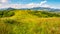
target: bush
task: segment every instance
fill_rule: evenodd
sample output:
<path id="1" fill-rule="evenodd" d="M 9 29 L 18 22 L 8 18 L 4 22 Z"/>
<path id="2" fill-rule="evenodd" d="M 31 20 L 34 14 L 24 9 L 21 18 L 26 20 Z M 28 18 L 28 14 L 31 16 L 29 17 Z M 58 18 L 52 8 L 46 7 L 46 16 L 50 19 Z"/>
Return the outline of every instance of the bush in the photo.
<path id="1" fill-rule="evenodd" d="M 10 17 L 14 15 L 14 12 L 12 11 L 0 11 L 0 17 Z"/>

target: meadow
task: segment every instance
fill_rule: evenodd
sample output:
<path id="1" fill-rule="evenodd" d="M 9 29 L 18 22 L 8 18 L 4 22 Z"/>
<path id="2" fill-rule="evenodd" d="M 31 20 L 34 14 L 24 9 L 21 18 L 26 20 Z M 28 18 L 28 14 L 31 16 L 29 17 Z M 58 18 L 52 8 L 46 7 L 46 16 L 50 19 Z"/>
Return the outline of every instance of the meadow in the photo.
<path id="1" fill-rule="evenodd" d="M 52 12 L 40 10 L 39 11 L 35 10 L 19 10 L 15 9 L 17 10 L 8 10 L 0 11 L 0 34 L 60 34 L 60 14 Z"/>

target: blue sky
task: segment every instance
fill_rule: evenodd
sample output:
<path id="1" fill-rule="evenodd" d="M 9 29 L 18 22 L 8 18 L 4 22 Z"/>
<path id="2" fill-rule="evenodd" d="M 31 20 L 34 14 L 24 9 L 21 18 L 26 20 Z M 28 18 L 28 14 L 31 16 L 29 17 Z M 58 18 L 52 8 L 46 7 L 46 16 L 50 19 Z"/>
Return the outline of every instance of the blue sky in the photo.
<path id="1" fill-rule="evenodd" d="M 35 7 L 36 4 L 36 7 L 46 7 L 59 8 L 60 10 L 60 0 L 0 0 L 0 8 L 6 8 L 10 7 L 17 8 L 30 8 Z"/>
<path id="2" fill-rule="evenodd" d="M 43 0 L 8 0 L 12 2 L 10 3 L 17 3 L 15 2 L 20 3 L 24 3 L 22 4 L 27 3 L 32 3 L 30 2 L 38 3 L 42 1 L 45 1 Z M 47 3 L 52 3 L 50 2 L 55 3 L 60 3 L 60 0 L 45 0 L 49 2 Z"/>

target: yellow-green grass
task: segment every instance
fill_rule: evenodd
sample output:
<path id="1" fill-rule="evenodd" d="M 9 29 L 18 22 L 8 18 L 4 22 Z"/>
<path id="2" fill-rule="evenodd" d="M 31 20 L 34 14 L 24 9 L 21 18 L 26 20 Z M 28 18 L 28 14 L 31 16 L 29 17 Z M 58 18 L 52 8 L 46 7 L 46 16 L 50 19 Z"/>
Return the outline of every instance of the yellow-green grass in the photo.
<path id="1" fill-rule="evenodd" d="M 39 17 L 28 12 L 31 12 L 28 10 L 14 10 L 15 15 L 10 17 L 8 17 L 0 18 L 0 34 L 60 34 L 60 17 L 50 17 L 46 18 L 42 17 Z"/>

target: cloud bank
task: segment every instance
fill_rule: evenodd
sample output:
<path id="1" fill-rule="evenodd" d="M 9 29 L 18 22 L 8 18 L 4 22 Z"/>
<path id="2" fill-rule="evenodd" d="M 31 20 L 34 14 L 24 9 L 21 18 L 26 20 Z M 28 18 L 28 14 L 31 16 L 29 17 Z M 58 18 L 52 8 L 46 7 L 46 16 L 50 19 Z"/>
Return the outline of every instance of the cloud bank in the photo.
<path id="1" fill-rule="evenodd" d="M 50 8 L 54 8 L 54 7 L 52 7 L 49 5 L 45 3 L 47 2 L 47 0 L 41 1 L 40 3 L 29 3 L 29 4 L 6 4 L 6 3 L 8 3 L 8 0 L 0 0 L 0 8 L 9 8 L 10 6 L 11 8 L 17 8 L 17 9 L 20 9 L 20 8 L 33 8 L 33 7 L 50 7 Z M 4 4 L 5 3 L 5 4 Z"/>
<path id="2" fill-rule="evenodd" d="M 0 0 L 0 3 L 4 3 L 8 2 L 8 0 Z"/>

